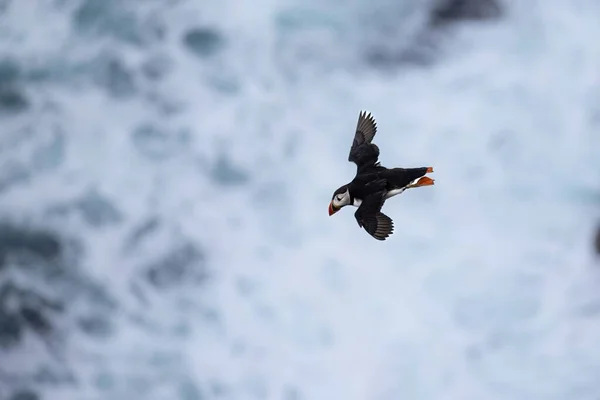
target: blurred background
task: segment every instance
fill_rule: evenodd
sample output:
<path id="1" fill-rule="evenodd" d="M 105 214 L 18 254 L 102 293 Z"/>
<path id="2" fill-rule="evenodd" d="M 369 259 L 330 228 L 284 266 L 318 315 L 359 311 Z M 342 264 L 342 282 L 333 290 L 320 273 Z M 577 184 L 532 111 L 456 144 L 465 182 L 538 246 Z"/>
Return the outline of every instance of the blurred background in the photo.
<path id="1" fill-rule="evenodd" d="M 600 3 L 595 0 L 325 0 L 143 0 L 0 0 L 0 400 L 211 400 L 215 399 L 348 400 L 596 400 L 600 398 L 600 231 Z M 436 186 L 407 191 L 386 204 L 386 213 L 395 220 L 396 231 L 385 243 L 374 240 L 358 227 L 350 209 L 329 217 L 326 210 L 334 190 L 354 178 L 355 166 L 346 161 L 360 109 L 372 112 L 377 121 L 382 164 L 389 167 L 434 166 Z"/>

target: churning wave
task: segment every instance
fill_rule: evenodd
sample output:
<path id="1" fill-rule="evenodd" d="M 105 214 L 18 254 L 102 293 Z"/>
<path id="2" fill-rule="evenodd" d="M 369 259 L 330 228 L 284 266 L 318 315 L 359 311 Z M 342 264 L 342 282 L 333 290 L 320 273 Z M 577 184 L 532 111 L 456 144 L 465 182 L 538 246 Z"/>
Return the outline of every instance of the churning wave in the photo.
<path id="1" fill-rule="evenodd" d="M 34 0 L 0 1 L 0 400 L 51 399 L 283 399 L 287 400 L 510 399 L 593 400 L 599 395 L 600 279 L 591 248 L 599 208 L 600 150 L 600 5 L 593 1 L 402 1 L 198 1 Z M 325 210 L 334 189 L 353 178 L 354 168 L 346 160 L 359 110 L 374 112 L 383 166 L 435 166 L 436 186 L 403 193 L 385 206 L 397 230 L 384 244 L 367 237 L 346 209 L 329 219 Z"/>

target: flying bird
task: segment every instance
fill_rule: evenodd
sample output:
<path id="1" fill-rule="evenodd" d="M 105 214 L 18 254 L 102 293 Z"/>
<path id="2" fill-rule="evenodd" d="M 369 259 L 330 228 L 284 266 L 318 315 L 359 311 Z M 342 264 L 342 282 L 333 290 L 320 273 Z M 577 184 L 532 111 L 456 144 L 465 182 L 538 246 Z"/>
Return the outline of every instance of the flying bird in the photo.
<path id="1" fill-rule="evenodd" d="M 358 207 L 354 215 L 360 227 L 377 240 L 386 240 L 393 232 L 394 227 L 392 219 L 380 211 L 386 200 L 401 193 L 410 188 L 434 185 L 434 180 L 424 175 L 433 172 L 433 167 L 403 168 L 388 168 L 381 166 L 378 160 L 380 152 L 378 146 L 372 142 L 377 130 L 376 122 L 371 114 L 361 110 L 359 116 L 354 138 L 348 157 L 348 161 L 355 163 L 357 167 L 356 175 L 351 182 L 342 186 L 335 191 L 329 205 L 329 216 L 333 215 L 343 207 L 349 205 Z"/>

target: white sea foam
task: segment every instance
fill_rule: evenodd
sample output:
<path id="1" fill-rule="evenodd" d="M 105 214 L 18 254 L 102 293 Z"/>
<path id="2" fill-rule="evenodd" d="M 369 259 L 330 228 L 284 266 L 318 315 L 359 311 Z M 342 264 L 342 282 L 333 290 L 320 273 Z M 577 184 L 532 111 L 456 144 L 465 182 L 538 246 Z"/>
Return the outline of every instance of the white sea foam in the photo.
<path id="1" fill-rule="evenodd" d="M 45 387 L 47 399 L 197 399 L 201 398 L 346 400 L 437 399 L 594 399 L 600 391 L 598 272 L 590 257 L 591 230 L 598 212 L 600 101 L 600 6 L 592 1 L 511 2 L 504 17 L 496 22 L 461 24 L 444 39 L 438 59 L 428 67 L 403 66 L 386 73 L 359 61 L 362 4 L 339 5 L 266 1 L 247 3 L 231 0 L 224 2 L 179 2 L 167 8 L 156 1 L 138 9 L 108 2 L 95 29 L 84 34 L 71 27 L 75 3 L 62 1 L 60 11 L 11 3 L 3 50 L 31 66 L 57 67 L 42 81 L 23 84 L 33 110 L 5 119 L 3 139 L 16 141 L 28 126 L 34 134 L 0 156 L 33 171 L 29 178 L 14 183 L 0 195 L 0 209 L 13 220 L 31 219 L 80 240 L 86 249 L 79 268 L 116 298 L 114 335 L 96 341 L 71 331 L 63 355 L 78 384 Z M 373 111 L 379 130 L 376 139 L 385 166 L 434 166 L 436 186 L 410 190 L 386 203 L 384 211 L 395 220 L 395 233 L 385 242 L 375 241 L 360 229 L 348 209 L 328 218 L 325 208 L 334 190 L 351 179 L 356 169 L 346 159 L 359 110 Z M 208 279 L 199 283 L 188 277 L 160 291 L 147 282 L 145 268 L 188 242 L 200 251 Z M 93 227 L 79 213 L 71 218 L 43 212 L 49 207 L 76 201 L 92 191 L 107 198 L 120 215 L 119 222 Z M 218 33 L 215 54 L 200 57 L 182 46 L 181 36 L 197 25 Z M 51 140 L 53 126 L 66 138 L 59 161 L 35 170 L 35 149 Z M 165 31 L 163 39 L 139 44 L 125 31 L 115 39 L 110 23 L 131 24 L 143 38 L 154 25 Z M 158 81 L 145 77 L 141 66 L 153 61 L 167 72 Z M 421 26 L 422 8 L 409 11 L 405 26 Z M 110 68 L 122 81 L 102 80 L 102 68 Z M 51 161 L 58 147 L 46 146 L 41 150 Z M 10 357 L 39 357 L 40 349 Z"/>

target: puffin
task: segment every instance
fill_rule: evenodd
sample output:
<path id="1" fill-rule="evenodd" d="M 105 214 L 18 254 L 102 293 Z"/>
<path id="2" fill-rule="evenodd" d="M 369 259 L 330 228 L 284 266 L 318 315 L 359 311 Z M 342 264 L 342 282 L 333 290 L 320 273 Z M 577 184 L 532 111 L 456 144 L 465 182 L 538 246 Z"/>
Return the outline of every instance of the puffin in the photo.
<path id="1" fill-rule="evenodd" d="M 382 241 L 386 240 L 394 231 L 393 219 L 380 211 L 386 200 L 403 192 L 407 189 L 434 185 L 434 179 L 424 175 L 433 172 L 433 167 L 399 168 L 385 168 L 378 160 L 380 151 L 377 145 L 372 143 L 377 131 L 376 121 L 370 112 L 360 111 L 353 141 L 349 152 L 348 161 L 356 164 L 357 170 L 354 178 L 351 182 L 340 187 L 334 192 L 328 207 L 329 216 L 335 214 L 342 208 L 349 205 L 356 207 L 355 218 L 359 226 L 375 239 Z"/>

